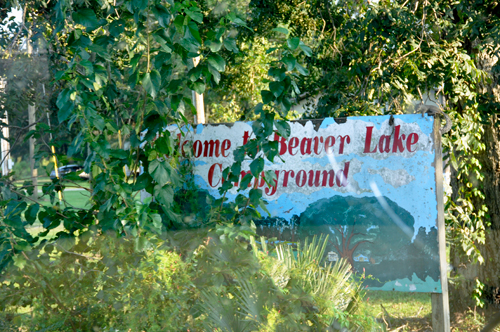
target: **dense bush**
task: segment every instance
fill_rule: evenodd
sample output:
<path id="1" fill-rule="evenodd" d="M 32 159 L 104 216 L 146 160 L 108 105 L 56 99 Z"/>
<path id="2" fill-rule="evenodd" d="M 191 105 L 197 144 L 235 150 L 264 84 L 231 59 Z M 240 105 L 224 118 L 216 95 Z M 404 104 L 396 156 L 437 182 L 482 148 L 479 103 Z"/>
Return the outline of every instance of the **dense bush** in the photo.
<path id="1" fill-rule="evenodd" d="M 258 240 L 232 227 L 219 226 L 214 233 L 204 229 L 174 232 L 163 238 L 155 237 L 134 239 L 90 232 L 81 242 L 46 242 L 36 258 L 27 253 L 26 260 L 17 262 L 4 276 L 0 291 L 2 310 L 7 314 L 11 324 L 31 330 L 58 331 L 264 331 L 338 331 L 343 326 L 351 330 L 369 331 L 376 329 L 375 320 L 362 315 L 359 283 L 353 280 L 348 264 L 341 261 L 335 265 L 323 263 L 325 239 L 317 239 L 293 249 L 289 246 L 268 247 L 264 238 Z M 20 314 L 19 308 L 24 308 L 25 315 Z"/>
<path id="2" fill-rule="evenodd" d="M 27 179 L 31 176 L 30 167 L 29 163 L 26 161 L 19 158 L 14 164 L 12 168 L 13 173 L 14 171 L 14 176 L 16 179 L 23 180 Z"/>

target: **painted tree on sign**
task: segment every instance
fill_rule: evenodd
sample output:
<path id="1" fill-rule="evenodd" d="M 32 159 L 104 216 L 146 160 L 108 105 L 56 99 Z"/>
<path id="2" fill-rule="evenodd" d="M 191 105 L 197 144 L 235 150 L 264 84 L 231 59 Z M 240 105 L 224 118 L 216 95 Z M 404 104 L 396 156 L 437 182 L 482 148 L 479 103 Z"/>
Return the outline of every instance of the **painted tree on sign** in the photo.
<path id="1" fill-rule="evenodd" d="M 354 267 L 354 254 L 359 245 L 363 243 L 373 243 L 368 240 L 361 240 L 368 235 L 363 233 L 357 232 L 355 234 L 354 230 L 356 226 L 356 222 L 354 222 L 349 228 L 348 230 L 346 226 L 341 226 L 333 227 L 338 234 L 339 234 L 341 239 L 341 244 L 337 236 L 334 236 L 335 240 L 328 240 L 335 248 L 339 254 L 341 258 L 345 259 Z"/>

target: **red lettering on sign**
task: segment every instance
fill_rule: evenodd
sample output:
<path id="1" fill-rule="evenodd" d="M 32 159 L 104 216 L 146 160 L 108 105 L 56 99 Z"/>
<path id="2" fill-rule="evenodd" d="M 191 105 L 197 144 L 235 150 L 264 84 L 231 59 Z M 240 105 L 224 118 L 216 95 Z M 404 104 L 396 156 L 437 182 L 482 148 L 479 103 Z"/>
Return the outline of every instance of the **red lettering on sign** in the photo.
<path id="1" fill-rule="evenodd" d="M 300 151 L 302 155 L 311 154 L 312 150 L 311 151 L 312 139 L 310 138 L 304 138 L 301 140 Z"/>
<path id="2" fill-rule="evenodd" d="M 181 133 L 179 133 L 177 134 L 178 144 L 178 149 L 180 147 L 181 137 Z"/>
<path id="3" fill-rule="evenodd" d="M 203 157 L 213 157 L 215 153 L 216 158 L 217 157 L 219 157 L 220 153 L 220 143 L 218 139 L 216 140 L 204 141 L 203 146 L 204 146 Z"/>
<path id="4" fill-rule="evenodd" d="M 300 170 L 297 174 L 296 179 L 296 183 L 298 187 L 303 187 L 305 184 L 307 180 L 307 175 L 305 171 L 304 170 Z"/>
<path id="5" fill-rule="evenodd" d="M 345 187 L 349 184 L 347 180 L 348 176 L 349 166 L 350 162 L 346 162 L 344 166 L 344 170 L 341 170 L 337 171 L 336 178 L 336 182 L 338 187 Z"/>
<path id="6" fill-rule="evenodd" d="M 343 136 L 339 135 L 340 141 L 340 143 L 339 154 L 343 154 L 344 149 L 344 145 L 346 141 L 348 145 L 350 142 L 350 137 L 347 135 Z"/>
<path id="7" fill-rule="evenodd" d="M 243 145 L 246 145 L 249 139 L 250 135 L 248 131 L 246 131 L 244 132 L 243 141 Z"/>
<path id="8" fill-rule="evenodd" d="M 311 187 L 316 186 L 314 187 L 319 187 L 320 185 L 320 179 L 321 171 L 317 170 L 318 171 L 311 170 L 307 173 L 309 173 L 308 178 L 308 186 Z"/>
<path id="9" fill-rule="evenodd" d="M 388 153 L 389 151 L 390 153 L 390 139 L 391 137 L 387 135 L 382 135 L 379 140 L 379 152 L 383 153 L 384 152 Z"/>
<path id="10" fill-rule="evenodd" d="M 319 155 L 322 151 L 323 144 L 322 146 L 323 141 L 323 137 L 319 137 L 315 136 L 313 140 L 314 144 L 314 150 L 315 154 Z"/>
<path id="11" fill-rule="evenodd" d="M 365 147 L 363 153 L 375 153 L 377 149 L 377 147 L 374 148 L 373 151 L 370 151 L 372 136 L 373 126 L 367 126 L 366 129 L 365 143 Z"/>
<path id="12" fill-rule="evenodd" d="M 287 187 L 288 183 L 288 179 L 289 175 L 293 178 L 295 174 L 296 173 L 292 170 L 288 171 L 284 170 L 283 173 L 284 171 L 283 187 Z"/>
<path id="13" fill-rule="evenodd" d="M 228 154 L 226 155 L 227 150 L 229 150 L 231 146 L 231 141 L 230 141 L 227 139 L 226 139 L 222 142 L 221 151 L 222 156 L 227 158 L 230 155 Z"/>
<path id="14" fill-rule="evenodd" d="M 265 187 L 265 191 L 266 195 L 271 196 L 275 194 L 276 193 L 278 184 L 279 176 L 280 171 L 278 170 L 275 171 L 276 177 L 275 181 L 274 179 L 274 184 L 269 188 L 270 187 L 266 188 Z"/>
<path id="15" fill-rule="evenodd" d="M 290 155 L 294 156 L 297 152 L 295 152 L 292 150 L 299 146 L 299 139 L 296 137 L 292 137 L 290 140 L 288 148 L 288 151 Z"/>
<path id="16" fill-rule="evenodd" d="M 201 155 L 203 151 L 202 150 L 202 144 L 200 140 L 196 140 L 193 145 L 193 155 L 195 158 L 199 158 Z"/>
<path id="17" fill-rule="evenodd" d="M 403 142 L 405 139 L 406 134 L 399 135 L 400 133 L 400 125 L 396 126 L 395 125 L 394 140 L 392 152 L 395 153 L 399 151 L 400 152 L 404 152 L 404 149 Z"/>
<path id="18" fill-rule="evenodd" d="M 417 143 L 419 139 L 419 135 L 415 133 L 411 133 L 408 137 L 408 138 L 406 142 L 406 147 L 409 152 L 415 152 L 416 148 L 415 146 L 415 150 L 411 150 L 412 146 L 413 145 Z"/>
<path id="19" fill-rule="evenodd" d="M 330 148 L 334 146 L 335 142 L 335 138 L 332 136 L 328 136 L 325 141 L 325 151 L 327 155 L 329 155 L 333 154 L 333 147 L 331 150 Z"/>
<path id="20" fill-rule="evenodd" d="M 214 183 L 214 174 L 217 167 L 218 166 L 219 171 L 222 175 L 222 164 L 218 163 L 214 163 L 210 168 L 208 174 L 208 179 L 209 185 L 213 188 L 217 186 L 218 186 L 221 181 L 221 176 L 217 177 L 217 181 L 218 182 Z"/>
<path id="21" fill-rule="evenodd" d="M 329 170 L 329 171 L 324 170 L 322 173 L 323 176 L 322 181 L 322 186 L 325 187 L 326 187 L 328 180 L 328 183 L 329 187 L 333 187 L 335 183 L 335 173 L 333 170 Z"/>
<path id="22" fill-rule="evenodd" d="M 275 133 L 274 137 L 274 141 L 278 141 L 279 143 L 279 154 L 280 156 L 286 153 L 287 151 L 286 139 L 280 136 L 276 133 Z"/>

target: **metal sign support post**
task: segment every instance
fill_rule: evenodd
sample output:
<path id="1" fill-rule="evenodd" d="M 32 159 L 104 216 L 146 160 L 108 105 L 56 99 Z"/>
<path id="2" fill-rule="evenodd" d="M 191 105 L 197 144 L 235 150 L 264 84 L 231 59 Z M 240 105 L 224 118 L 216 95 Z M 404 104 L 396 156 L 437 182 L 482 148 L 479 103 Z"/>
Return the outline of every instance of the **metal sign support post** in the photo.
<path id="1" fill-rule="evenodd" d="M 448 268 L 446 256 L 446 245 L 444 213 L 443 169 L 442 156 L 441 135 L 440 130 L 441 122 L 439 117 L 436 113 L 434 120 L 433 133 L 434 137 L 435 159 L 435 176 L 436 184 L 437 212 L 438 247 L 439 254 L 440 276 L 442 293 L 431 293 L 432 309 L 432 320 L 433 330 L 439 332 L 450 332 L 450 313 L 449 306 L 448 285 L 447 276 Z"/>

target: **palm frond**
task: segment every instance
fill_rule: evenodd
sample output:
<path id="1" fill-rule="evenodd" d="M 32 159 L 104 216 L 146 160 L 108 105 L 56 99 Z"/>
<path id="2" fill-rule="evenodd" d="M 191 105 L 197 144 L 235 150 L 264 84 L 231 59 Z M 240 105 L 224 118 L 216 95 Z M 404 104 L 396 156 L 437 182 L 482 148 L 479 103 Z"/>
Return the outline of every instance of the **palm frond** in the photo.
<path id="1" fill-rule="evenodd" d="M 262 321 L 261 313 L 263 309 L 263 305 L 260 300 L 260 295 L 257 290 L 254 283 L 249 281 L 245 279 L 239 274 L 236 282 L 238 285 L 238 291 L 235 295 L 238 300 L 241 310 L 239 313 L 243 316 L 244 319 L 252 321 L 258 324 Z"/>
<path id="2" fill-rule="evenodd" d="M 238 311 L 239 306 L 235 302 L 237 301 L 232 301 L 224 294 L 216 293 L 214 292 L 202 291 L 201 296 L 203 300 L 203 311 L 207 314 L 207 318 L 204 322 L 207 330 L 219 330 L 223 332 L 240 332 L 253 331 L 254 323 L 246 319 L 242 319 Z"/>

